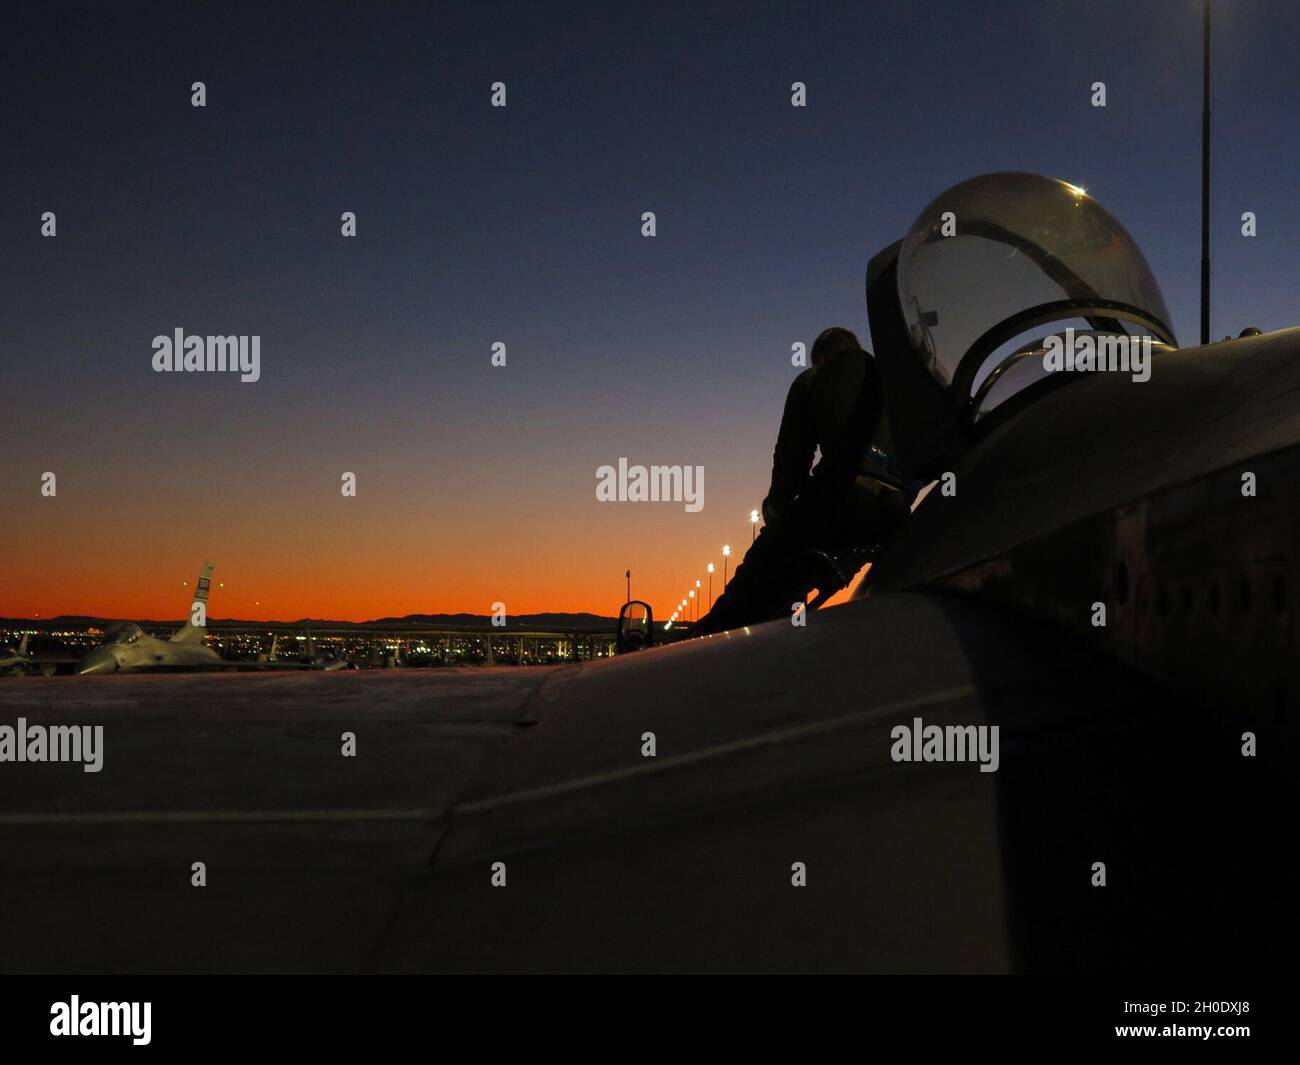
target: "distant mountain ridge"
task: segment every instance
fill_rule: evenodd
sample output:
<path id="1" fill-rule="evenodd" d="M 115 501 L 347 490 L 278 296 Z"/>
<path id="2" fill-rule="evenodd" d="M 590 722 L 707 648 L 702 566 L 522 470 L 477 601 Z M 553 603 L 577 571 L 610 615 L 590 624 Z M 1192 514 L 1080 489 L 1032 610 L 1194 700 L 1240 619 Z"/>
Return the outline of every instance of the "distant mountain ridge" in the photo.
<path id="1" fill-rule="evenodd" d="M 545 612 L 533 614 L 507 615 L 505 626 L 492 626 L 492 616 L 466 613 L 413 614 L 356 622 L 314 618 L 302 618 L 288 621 L 209 618 L 209 627 L 213 629 L 271 627 L 303 629 L 389 629 L 412 628 L 491 629 L 498 631 L 613 631 L 618 619 L 588 613 Z M 81 615 L 61 615 L 51 618 L 0 618 L 0 626 L 11 628 L 19 626 L 45 629 L 63 627 L 104 626 L 123 619 Z M 146 626 L 181 625 L 179 619 L 133 619 Z"/>
<path id="2" fill-rule="evenodd" d="M 505 629 L 526 627 L 543 630 L 565 630 L 612 629 L 617 623 L 617 619 L 584 612 L 572 613 L 549 612 L 535 614 L 507 615 Z M 451 614 L 411 614 L 400 617 L 385 617 L 366 622 L 356 623 L 358 627 L 380 627 L 405 624 L 426 627 L 491 627 L 491 616 L 465 613 Z"/>

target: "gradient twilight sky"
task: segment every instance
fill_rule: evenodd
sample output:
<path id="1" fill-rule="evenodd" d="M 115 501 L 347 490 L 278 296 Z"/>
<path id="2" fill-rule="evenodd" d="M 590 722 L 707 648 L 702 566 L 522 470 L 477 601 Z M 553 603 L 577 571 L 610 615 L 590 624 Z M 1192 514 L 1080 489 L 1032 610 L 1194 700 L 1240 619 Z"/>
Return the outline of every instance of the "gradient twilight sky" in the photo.
<path id="1" fill-rule="evenodd" d="M 201 561 L 216 563 L 212 616 L 355 619 L 434 611 L 618 610 L 629 565 L 635 591 L 665 617 L 724 544 L 749 545 L 748 513 L 763 497 L 794 344 L 839 323 L 867 338 L 864 266 L 944 188 L 983 171 L 1029 169 L 1081 184 L 1132 231 L 1161 283 L 1181 340 L 1196 342 L 1199 263 L 1200 0 L 956 0 L 936 3 L 303 5 L 9 5 L 0 73 L 0 367 L 0 615 L 180 616 Z M 1240 0 L 1215 6 L 1214 336 L 1299 323 L 1300 11 L 1292 0 Z M 175 330 L 262 336 L 262 380 L 151 371 L 152 337 Z M 598 503 L 595 469 L 619 460 L 705 466 L 705 506 Z M 508 108 L 489 107 L 491 82 L 508 84 Z M 339 215 L 357 212 L 358 237 L 340 237 Z M 358 498 L 340 496 L 341 472 L 358 474 Z M 58 237 L 40 237 L 40 214 L 57 212 Z M 1244 210 L 1257 212 L 1259 236 L 1239 236 Z M 808 108 L 789 105 L 794 80 L 807 82 Z M 58 473 L 58 498 L 39 495 L 45 470 Z M 489 365 L 492 342 L 508 344 L 508 367 Z M 190 107 L 194 80 L 207 82 L 208 107 Z M 1090 107 L 1090 85 L 1106 82 L 1108 107 Z M 639 235 L 645 210 L 657 212 L 658 237 Z"/>

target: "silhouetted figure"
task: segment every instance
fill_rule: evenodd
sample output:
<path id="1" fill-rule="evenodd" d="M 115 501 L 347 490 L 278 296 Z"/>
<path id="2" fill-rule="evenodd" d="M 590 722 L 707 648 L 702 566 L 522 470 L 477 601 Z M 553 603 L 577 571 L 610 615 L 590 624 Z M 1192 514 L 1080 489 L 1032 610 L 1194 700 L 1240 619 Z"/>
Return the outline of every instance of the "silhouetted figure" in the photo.
<path id="1" fill-rule="evenodd" d="M 696 630 L 705 634 L 790 615 L 793 604 L 818 583 L 819 568 L 814 554 L 873 550 L 889 540 L 909 512 L 910 494 L 891 467 L 889 426 L 883 408 L 881 387 L 873 357 L 864 351 L 852 331 L 836 327 L 825 330 L 815 341 L 811 354 L 812 366 L 796 377 L 789 390 L 774 451 L 771 487 L 761 507 L 765 524 L 733 578 Z"/>

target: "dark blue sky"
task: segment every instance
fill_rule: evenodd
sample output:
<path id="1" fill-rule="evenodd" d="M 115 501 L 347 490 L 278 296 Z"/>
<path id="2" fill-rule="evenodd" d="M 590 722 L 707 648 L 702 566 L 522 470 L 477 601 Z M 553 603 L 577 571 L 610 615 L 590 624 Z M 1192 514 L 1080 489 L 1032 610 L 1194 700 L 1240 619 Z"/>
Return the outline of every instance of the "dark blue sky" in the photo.
<path id="1" fill-rule="evenodd" d="M 7 557 L 39 538 L 62 551 L 38 559 L 48 572 L 109 519 L 155 529 L 181 510 L 188 522 L 176 559 L 219 553 L 265 578 L 267 535 L 307 553 L 300 582 L 323 582 L 328 559 L 399 558 L 428 542 L 455 553 L 459 536 L 497 548 L 474 582 L 524 587 L 539 566 L 558 567 L 574 598 L 532 606 L 609 608 L 600 589 L 629 553 L 668 590 L 691 552 L 744 536 L 744 515 L 762 496 L 793 343 L 837 323 L 867 334 L 861 281 L 869 255 L 901 235 L 926 202 L 947 186 L 984 171 L 1029 169 L 1081 184 L 1134 233 L 1163 288 L 1181 341 L 1196 342 L 1199 253 L 1200 2 L 1036 2 L 579 5 L 22 5 L 8 20 L 0 80 L 6 164 L 0 171 L 0 342 L 5 378 L 2 490 L 16 510 L 0 548 Z M 1216 18 L 1214 335 L 1300 322 L 1297 175 L 1300 171 L 1300 9 L 1284 0 L 1219 3 Z M 594 503 L 594 468 L 619 457 L 707 466 L 707 509 L 616 516 Z M 150 373 L 151 337 L 179 326 L 198 333 L 260 333 L 264 380 L 257 385 Z M 369 570 L 378 612 L 483 606 L 431 568 L 410 603 Z M 30 495 L 33 470 L 64 470 L 67 512 L 55 523 Z M 339 470 L 361 470 L 366 520 L 332 512 Z M 554 529 L 535 554 L 508 546 L 511 529 Z M 40 597 L 36 582 L 11 595 L 49 610 L 90 605 Z M 57 211 L 59 237 L 40 238 L 39 214 Z M 358 213 L 358 238 L 339 237 L 341 211 Z M 507 82 L 509 107 L 489 108 L 489 85 Z M 487 365 L 494 340 L 508 343 L 507 369 Z M 1259 215 L 1259 237 L 1238 235 L 1243 210 Z M 808 108 L 789 106 L 793 80 L 808 83 Z M 190 107 L 192 81 L 207 82 L 208 108 Z M 644 210 L 658 213 L 658 237 L 639 236 Z M 1107 83 L 1108 107 L 1089 106 L 1092 82 Z M 143 456 L 155 466 L 146 488 L 134 463 Z M 193 544 L 195 528 L 207 528 L 217 545 Z M 585 536 L 612 549 L 567 549 Z"/>

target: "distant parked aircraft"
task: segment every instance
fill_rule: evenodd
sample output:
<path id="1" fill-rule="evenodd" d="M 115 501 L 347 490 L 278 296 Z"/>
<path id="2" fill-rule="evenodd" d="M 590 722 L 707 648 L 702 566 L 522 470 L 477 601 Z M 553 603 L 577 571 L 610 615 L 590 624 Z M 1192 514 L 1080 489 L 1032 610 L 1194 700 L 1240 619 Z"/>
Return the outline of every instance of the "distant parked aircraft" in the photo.
<path id="1" fill-rule="evenodd" d="M 77 672 L 84 675 L 152 670 L 198 670 L 232 668 L 215 651 L 204 643 L 206 632 L 206 608 L 213 565 L 205 561 L 198 581 L 187 621 L 167 640 L 147 635 L 134 622 L 122 622 L 112 627 L 105 635 L 100 645 L 82 659 Z"/>

